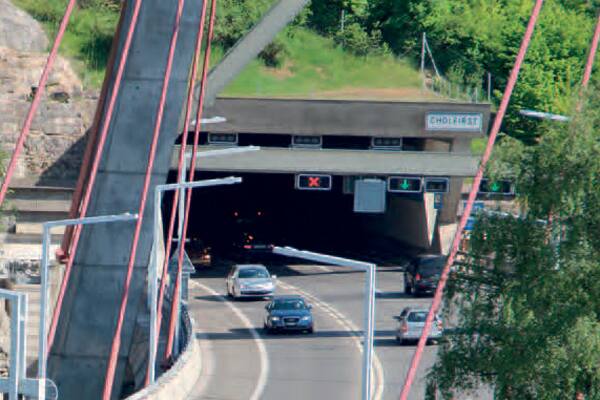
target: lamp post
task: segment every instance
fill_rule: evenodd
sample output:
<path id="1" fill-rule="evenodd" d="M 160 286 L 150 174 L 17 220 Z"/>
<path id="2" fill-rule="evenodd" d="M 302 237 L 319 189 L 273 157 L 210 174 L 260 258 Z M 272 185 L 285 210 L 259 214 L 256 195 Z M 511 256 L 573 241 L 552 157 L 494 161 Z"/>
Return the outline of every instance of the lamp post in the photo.
<path id="1" fill-rule="evenodd" d="M 375 296 L 376 268 L 375 264 L 302 250 L 289 247 L 273 247 L 273 253 L 284 256 L 299 258 L 332 265 L 349 267 L 360 270 L 365 271 L 367 275 L 365 281 L 364 317 L 363 330 L 364 334 L 361 397 L 362 400 L 371 400 L 371 385 L 374 331 L 375 319 Z"/>
<path id="2" fill-rule="evenodd" d="M 40 309 L 38 361 L 38 375 L 40 386 L 39 394 L 41 400 L 45 399 L 45 388 L 41 387 L 45 384 L 46 374 L 47 352 L 46 324 L 48 301 L 49 247 L 51 243 L 51 228 L 62 226 L 64 227 L 78 225 L 89 225 L 102 223 L 123 222 L 138 220 L 138 214 L 123 213 L 125 214 L 89 217 L 74 219 L 70 219 L 50 221 L 43 224 L 43 229 L 42 252 L 40 271 L 41 279 Z"/>
<path id="3" fill-rule="evenodd" d="M 155 379 L 155 362 L 157 350 L 158 327 L 157 326 L 157 299 L 158 263 L 159 259 L 158 255 L 159 239 L 162 234 L 159 227 L 161 212 L 162 194 L 167 191 L 191 189 L 193 188 L 235 184 L 241 183 L 242 179 L 237 177 L 227 177 L 227 178 L 178 183 L 172 184 L 156 185 L 154 195 L 154 218 L 152 256 L 149 266 L 149 293 L 151 297 L 150 308 L 150 323 L 149 364 L 149 382 L 153 383 Z M 180 229 L 183 222 L 183 213 L 179 217 Z M 180 309 L 178 308 L 177 312 L 179 316 Z M 180 193 L 181 199 L 184 193 Z M 184 245 L 180 242 L 180 246 Z M 165 254 L 165 257 L 169 256 Z"/>

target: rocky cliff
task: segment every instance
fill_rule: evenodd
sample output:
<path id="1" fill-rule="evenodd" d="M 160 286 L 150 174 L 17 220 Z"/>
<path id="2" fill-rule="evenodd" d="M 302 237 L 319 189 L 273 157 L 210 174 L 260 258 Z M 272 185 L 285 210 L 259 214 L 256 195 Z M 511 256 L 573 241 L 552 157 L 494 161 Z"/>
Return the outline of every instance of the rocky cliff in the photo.
<path id="1" fill-rule="evenodd" d="M 56 61 L 47 84 L 43 100 L 37 112 L 19 164 L 15 178 L 38 184 L 44 184 L 51 181 L 66 183 L 73 182 L 77 177 L 81 160 L 84 135 L 91 124 L 97 100 L 96 92 L 87 92 L 82 89 L 82 84 L 66 59 L 59 57 Z M 0 0 L 0 149 L 11 153 L 31 103 L 31 98 L 37 87 L 38 81 L 47 58 L 48 40 L 41 26 L 31 17 L 17 8 L 8 0 Z"/>

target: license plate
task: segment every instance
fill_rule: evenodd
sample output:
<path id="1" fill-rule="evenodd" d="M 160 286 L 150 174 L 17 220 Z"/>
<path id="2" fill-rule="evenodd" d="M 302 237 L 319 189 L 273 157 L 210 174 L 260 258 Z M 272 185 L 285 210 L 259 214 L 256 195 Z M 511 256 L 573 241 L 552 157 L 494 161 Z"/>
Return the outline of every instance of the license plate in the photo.
<path id="1" fill-rule="evenodd" d="M 295 326 L 296 324 L 296 322 L 286 322 L 285 324 L 288 326 Z"/>
<path id="2" fill-rule="evenodd" d="M 255 245 L 254 248 L 257 249 L 265 249 L 268 247 L 265 245 Z"/>

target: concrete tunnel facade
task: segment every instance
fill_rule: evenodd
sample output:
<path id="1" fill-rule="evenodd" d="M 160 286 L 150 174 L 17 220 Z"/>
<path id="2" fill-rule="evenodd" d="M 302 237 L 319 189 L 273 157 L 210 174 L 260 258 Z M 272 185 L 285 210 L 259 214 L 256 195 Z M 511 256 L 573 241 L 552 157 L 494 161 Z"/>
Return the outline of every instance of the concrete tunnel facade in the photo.
<path id="1" fill-rule="evenodd" d="M 392 239 L 418 251 L 445 252 L 453 234 L 464 177 L 474 177 L 479 159 L 470 152 L 471 139 L 484 137 L 489 127 L 490 104 L 389 102 L 358 100 L 313 100 L 221 98 L 204 113 L 206 118 L 218 116 L 224 123 L 204 124 L 200 152 L 226 147 L 251 145 L 260 146 L 260 151 L 217 157 L 198 158 L 197 172 L 225 175 L 240 174 L 251 174 L 268 179 L 272 175 L 311 173 L 328 174 L 346 179 L 373 178 L 384 180 L 391 176 L 447 177 L 450 183 L 449 192 L 442 195 L 443 209 L 436 210 L 434 195 L 429 193 L 411 194 L 386 193 L 387 206 L 384 213 L 358 215 L 362 232 Z M 380 149 L 373 147 L 373 138 L 400 138 L 403 146 L 393 149 Z M 293 137 L 320 137 L 318 146 L 295 146 Z M 235 144 L 211 143 L 210 136 L 235 135 Z M 171 169 L 177 168 L 178 145 L 173 153 Z"/>

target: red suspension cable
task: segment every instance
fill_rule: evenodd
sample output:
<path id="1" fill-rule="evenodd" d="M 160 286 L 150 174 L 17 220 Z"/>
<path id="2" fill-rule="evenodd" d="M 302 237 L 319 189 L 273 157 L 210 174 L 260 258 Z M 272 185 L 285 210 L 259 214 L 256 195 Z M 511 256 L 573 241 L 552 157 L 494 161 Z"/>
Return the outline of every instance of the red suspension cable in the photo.
<path id="1" fill-rule="evenodd" d="M 543 0 L 536 0 L 519 52 L 512 70 L 499 108 L 483 155 L 466 204 L 453 240 L 451 250 L 439 280 L 431 306 L 416 350 L 412 359 L 399 400 L 407 400 L 422 354 L 435 314 L 440 305 L 444 289 L 448 276 L 450 268 L 454 262 L 464 228 L 471 213 L 474 201 L 479 190 L 485 167 L 490 157 L 513 91 L 535 27 L 543 4 Z"/>
<path id="2" fill-rule="evenodd" d="M 139 217 L 136 223 L 124 287 L 118 316 L 116 329 L 114 334 L 110 353 L 108 363 L 103 395 L 103 400 L 110 400 L 118 358 L 118 354 L 120 348 L 121 336 L 133 270 L 135 262 L 138 244 L 142 226 L 147 197 L 150 185 L 156 152 L 164 111 L 171 73 L 180 24 L 184 4 L 186 0 L 178 0 L 177 12 L 172 33 L 167 63 L 163 80 L 160 101 L 158 106 L 156 118 L 143 187 L 138 210 Z"/>
<path id="3" fill-rule="evenodd" d="M 600 13 L 598 13 L 597 21 L 595 31 L 587 61 L 583 79 L 582 82 L 582 86 L 585 90 L 587 88 L 590 80 L 595 59 L 597 52 L 600 36 Z"/>
<path id="4" fill-rule="evenodd" d="M 21 153 L 35 115 L 41 101 L 49 75 L 54 63 L 71 15 L 77 0 L 70 0 L 66 8 L 51 50 L 48 57 L 38 84 L 37 89 L 26 117 L 7 168 L 4 180 L 0 188 L 0 206 L 2 206 L 8 190 L 8 187 L 14 173 L 18 159 Z"/>
<path id="5" fill-rule="evenodd" d="M 193 149 L 190 166 L 189 179 L 190 182 L 194 181 L 196 161 L 203 108 L 207 77 L 209 68 L 212 41 L 213 37 L 216 11 L 216 0 L 212 0 L 211 5 L 211 12 L 203 68 L 203 74 L 201 82 L 194 135 Z M 184 223 L 182 235 L 179 248 L 177 277 L 175 282 L 172 302 L 169 328 L 164 358 L 168 361 L 172 354 L 174 333 L 177 320 L 177 312 L 179 305 L 179 293 L 180 289 L 179 284 L 181 278 L 185 243 L 191 202 L 192 189 L 188 189 L 186 195 Z"/>
<path id="6" fill-rule="evenodd" d="M 206 14 L 208 1 L 204 1 L 202 5 L 200 20 L 196 39 L 196 43 L 188 93 L 183 131 L 178 164 L 178 177 L 186 176 L 183 169 L 185 164 L 185 154 L 189 129 L 189 118 L 192 112 L 194 90 L 197 77 L 198 63 L 198 59 L 201 52 Z M 162 320 L 162 308 L 168 272 L 168 265 L 174 231 L 175 219 L 179 197 L 179 191 L 175 191 L 170 217 L 167 239 L 165 246 L 165 258 L 163 262 L 161 281 L 158 297 L 157 316 L 157 330 L 159 333 Z M 145 385 L 148 385 L 150 377 L 150 363 L 155 360 L 149 360 L 145 381 Z M 155 342 L 158 342 L 158 334 Z"/>
<path id="7" fill-rule="evenodd" d="M 87 141 L 80 172 L 72 198 L 69 214 L 70 219 L 77 218 L 79 215 L 82 197 L 84 193 L 86 182 L 89 176 L 92 161 L 93 151 L 97 144 L 97 140 L 100 128 L 100 124 L 102 116 L 105 110 L 105 101 L 110 83 L 107 78 L 103 83 L 98 102 L 98 106 L 93 121 Z M 70 252 L 74 229 L 74 226 L 68 226 L 65 230 L 60 248 L 56 253 L 57 257 L 61 262 L 68 259 Z M 112 76 L 114 68 L 114 64 L 117 52 L 119 35 L 115 34 L 113 39 L 106 70 L 105 76 Z M 123 23 L 124 13 L 121 13 L 117 25 L 116 32 L 120 32 Z"/>
<path id="8" fill-rule="evenodd" d="M 131 23 L 128 30 L 118 67 L 114 87 L 112 91 L 103 125 L 99 137 L 95 156 L 85 194 L 81 207 L 80 217 L 85 217 L 86 215 L 98 169 L 101 159 L 108 132 L 121 83 L 125 67 L 139 15 L 141 4 L 141 0 L 135 0 Z M 65 294 L 74 261 L 78 243 L 81 233 L 81 226 L 76 226 L 74 232 L 68 261 L 65 269 L 65 273 L 61 284 L 48 335 L 48 353 L 53 344 Z"/>

